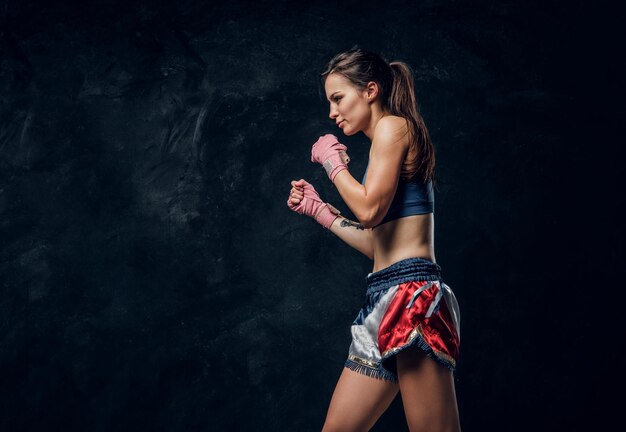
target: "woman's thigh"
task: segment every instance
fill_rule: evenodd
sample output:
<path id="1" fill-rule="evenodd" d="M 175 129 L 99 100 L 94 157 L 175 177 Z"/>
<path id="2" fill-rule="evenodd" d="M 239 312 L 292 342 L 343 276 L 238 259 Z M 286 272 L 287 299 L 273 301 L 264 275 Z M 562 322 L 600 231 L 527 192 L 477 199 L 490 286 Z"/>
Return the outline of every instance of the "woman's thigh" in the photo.
<path id="1" fill-rule="evenodd" d="M 416 347 L 412 346 L 398 353 L 396 358 L 399 383 L 406 418 L 411 432 L 422 431 L 437 431 L 456 432 L 460 431 L 459 417 L 453 375 L 451 371 L 426 355 L 424 351 Z"/>
<path id="2" fill-rule="evenodd" d="M 389 406 L 397 394 L 399 389 L 398 384 L 364 375 L 344 367 L 336 386 L 329 406 L 323 432 L 340 431 L 367 431 L 372 428 L 375 423 Z"/>

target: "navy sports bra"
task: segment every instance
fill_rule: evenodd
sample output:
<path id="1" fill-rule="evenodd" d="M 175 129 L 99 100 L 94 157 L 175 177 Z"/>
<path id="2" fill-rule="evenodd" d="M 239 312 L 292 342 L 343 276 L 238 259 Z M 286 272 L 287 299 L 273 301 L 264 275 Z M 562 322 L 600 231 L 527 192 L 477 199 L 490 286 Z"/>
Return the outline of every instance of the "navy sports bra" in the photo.
<path id="1" fill-rule="evenodd" d="M 388 211 L 384 218 L 377 226 L 379 226 L 389 221 L 417 214 L 425 214 L 434 212 L 434 195 L 432 185 L 432 180 L 425 183 L 417 181 L 407 182 L 400 179 L 395 194 Z M 361 184 L 365 184 L 369 163 L 369 161 Z"/>

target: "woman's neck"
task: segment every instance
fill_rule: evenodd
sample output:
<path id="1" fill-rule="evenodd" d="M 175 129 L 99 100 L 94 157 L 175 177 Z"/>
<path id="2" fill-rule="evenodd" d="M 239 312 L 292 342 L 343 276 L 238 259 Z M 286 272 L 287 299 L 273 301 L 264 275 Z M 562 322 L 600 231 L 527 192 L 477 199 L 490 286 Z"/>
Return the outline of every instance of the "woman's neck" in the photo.
<path id="1" fill-rule="evenodd" d="M 372 108 L 372 113 L 370 123 L 367 129 L 363 131 L 367 137 L 371 140 L 373 140 L 374 133 L 377 125 L 381 118 L 382 118 L 387 116 L 391 114 L 384 110 L 378 105 L 374 105 Z"/>

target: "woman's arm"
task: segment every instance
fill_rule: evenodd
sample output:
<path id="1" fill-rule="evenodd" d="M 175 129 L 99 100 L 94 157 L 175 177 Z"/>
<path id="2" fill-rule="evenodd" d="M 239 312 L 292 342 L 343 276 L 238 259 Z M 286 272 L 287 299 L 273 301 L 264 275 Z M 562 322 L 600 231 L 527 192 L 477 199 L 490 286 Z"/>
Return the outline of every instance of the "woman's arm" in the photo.
<path id="1" fill-rule="evenodd" d="M 405 120 L 398 117 L 386 117 L 379 120 L 372 142 L 369 161 L 369 166 L 365 184 L 362 184 L 351 175 L 347 169 L 341 171 L 334 177 L 334 184 L 346 204 L 365 228 L 372 228 L 382 221 L 389 208 L 398 184 L 402 163 L 405 157 L 408 146 L 408 140 L 406 134 Z"/>
<path id="2" fill-rule="evenodd" d="M 330 227 L 330 231 L 349 245 L 373 260 L 374 254 L 373 247 L 372 232 L 372 228 L 366 228 L 361 224 L 350 220 L 340 215 L 335 220 Z"/>

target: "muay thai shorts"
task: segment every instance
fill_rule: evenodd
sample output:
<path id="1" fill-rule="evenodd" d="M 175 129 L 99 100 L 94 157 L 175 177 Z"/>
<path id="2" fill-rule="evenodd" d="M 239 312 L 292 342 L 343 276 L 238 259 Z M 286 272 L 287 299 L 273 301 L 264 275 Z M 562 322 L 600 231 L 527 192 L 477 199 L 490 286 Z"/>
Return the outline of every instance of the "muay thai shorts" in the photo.
<path id="1" fill-rule="evenodd" d="M 388 381 L 397 382 L 397 373 L 395 355 L 411 346 L 416 346 L 423 350 L 427 356 L 454 372 L 459 355 L 460 339 L 460 312 L 456 298 L 450 287 L 443 282 L 439 265 L 423 258 L 409 258 L 397 262 L 388 267 L 366 275 L 366 299 L 351 327 L 352 339 L 345 366 L 359 373 Z"/>

